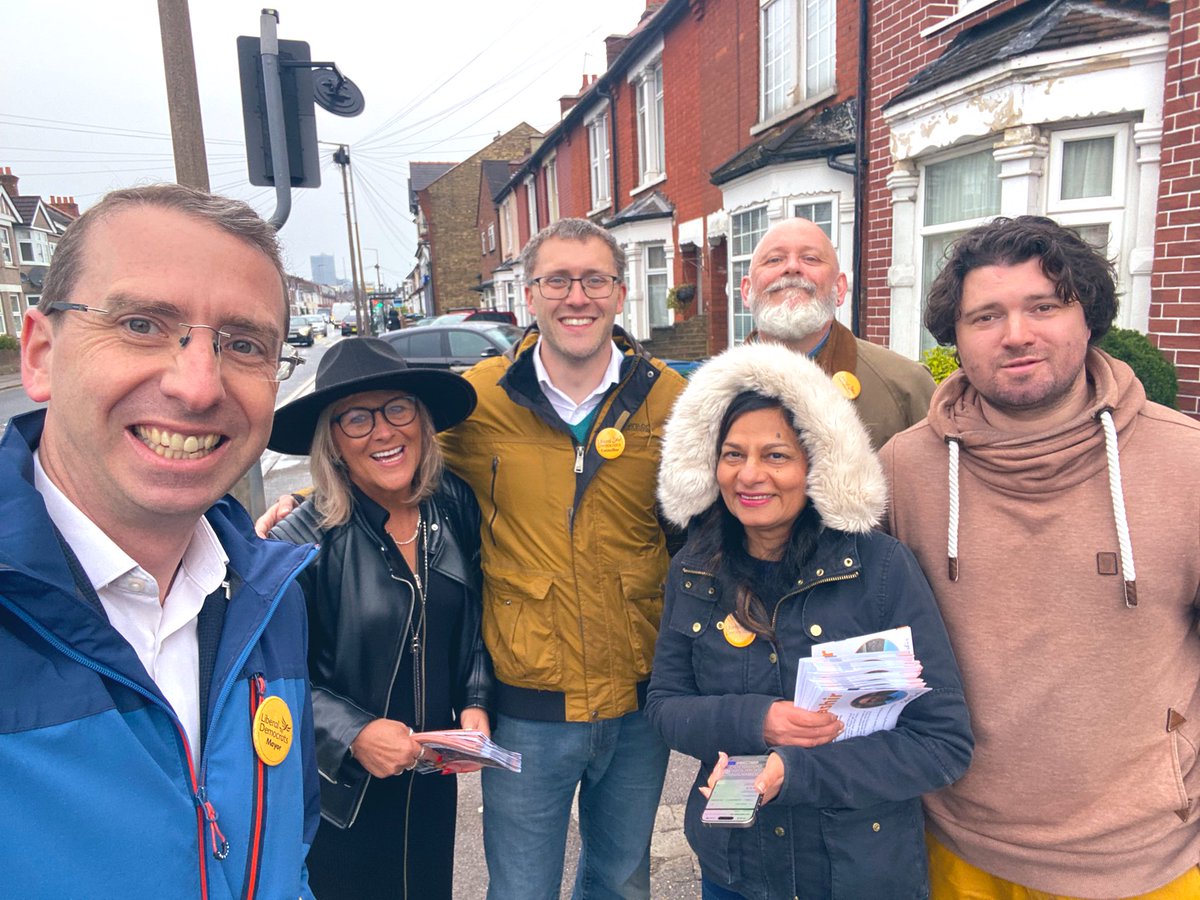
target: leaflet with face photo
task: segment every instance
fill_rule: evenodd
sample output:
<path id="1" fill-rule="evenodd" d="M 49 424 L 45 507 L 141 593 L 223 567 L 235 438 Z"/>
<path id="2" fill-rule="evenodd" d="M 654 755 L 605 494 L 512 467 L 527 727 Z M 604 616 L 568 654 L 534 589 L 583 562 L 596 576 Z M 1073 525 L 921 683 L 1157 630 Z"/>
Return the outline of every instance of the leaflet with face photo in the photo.
<path id="1" fill-rule="evenodd" d="M 895 728 L 902 710 L 910 702 L 929 690 L 921 677 L 921 663 L 914 657 L 911 628 L 904 626 L 881 632 L 815 645 L 811 657 L 800 659 L 794 701 L 798 707 L 814 711 L 827 711 L 837 716 L 846 726 L 837 741 Z"/>

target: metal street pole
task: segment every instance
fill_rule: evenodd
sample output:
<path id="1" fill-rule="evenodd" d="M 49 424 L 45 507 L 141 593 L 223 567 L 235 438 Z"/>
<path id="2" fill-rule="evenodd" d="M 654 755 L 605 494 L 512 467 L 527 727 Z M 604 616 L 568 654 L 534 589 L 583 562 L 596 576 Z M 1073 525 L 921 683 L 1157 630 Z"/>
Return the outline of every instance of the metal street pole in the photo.
<path id="1" fill-rule="evenodd" d="M 210 189 L 188 5 L 187 0 L 158 0 L 158 7 L 166 84 L 177 183 L 206 191 Z"/>
<path id="2" fill-rule="evenodd" d="M 353 212 L 353 222 L 358 268 L 363 284 L 363 306 L 366 311 L 368 327 L 367 332 L 371 337 L 375 335 L 373 312 L 371 305 L 365 294 L 365 268 L 363 264 L 361 244 L 361 238 L 357 213 L 356 197 L 354 189 L 353 170 L 352 162 L 348 160 L 347 170 L 349 174 L 350 194 L 351 205 Z"/>
<path id="3" fill-rule="evenodd" d="M 359 333 L 362 334 L 363 318 L 362 313 L 364 305 L 362 292 L 360 288 L 359 271 L 356 263 L 354 234 L 350 203 L 350 191 L 347 171 L 349 164 L 349 155 L 347 145 L 340 145 L 333 155 L 333 160 L 341 169 L 351 267 L 356 311 L 358 322 Z"/>

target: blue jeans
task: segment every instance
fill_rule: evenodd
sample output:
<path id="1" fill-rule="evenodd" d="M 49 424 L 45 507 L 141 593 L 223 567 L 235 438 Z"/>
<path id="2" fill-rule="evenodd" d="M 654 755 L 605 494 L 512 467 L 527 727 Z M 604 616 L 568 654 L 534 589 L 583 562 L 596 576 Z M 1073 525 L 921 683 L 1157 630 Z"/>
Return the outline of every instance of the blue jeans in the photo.
<path id="1" fill-rule="evenodd" d="M 702 900 L 745 900 L 744 896 L 733 891 L 703 877 L 702 882 Z"/>
<path id="2" fill-rule="evenodd" d="M 492 736 L 500 746 L 522 752 L 522 773 L 486 767 L 482 774 L 484 843 L 489 875 L 488 900 L 548 900 L 559 897 L 571 804 L 578 785 L 581 850 L 573 894 L 574 900 L 635 900 L 649 897 L 650 843 L 669 755 L 668 748 L 640 711 L 615 719 L 592 722 L 544 722 L 499 715 Z"/>

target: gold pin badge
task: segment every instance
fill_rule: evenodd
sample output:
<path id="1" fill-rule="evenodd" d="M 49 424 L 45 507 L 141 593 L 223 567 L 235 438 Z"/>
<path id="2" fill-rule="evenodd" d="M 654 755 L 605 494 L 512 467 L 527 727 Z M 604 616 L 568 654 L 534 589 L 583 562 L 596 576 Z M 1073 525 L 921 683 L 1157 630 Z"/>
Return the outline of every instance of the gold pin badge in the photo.
<path id="1" fill-rule="evenodd" d="M 832 379 L 834 383 L 846 398 L 852 400 L 858 397 L 861 392 L 861 384 L 854 374 L 844 370 L 840 370 L 832 375 Z"/>
<path id="2" fill-rule="evenodd" d="M 252 737 L 255 750 L 260 759 L 267 765 L 276 766 L 286 758 L 293 740 L 293 724 L 291 712 L 286 702 L 279 696 L 268 696 L 263 700 L 254 716 Z"/>
<path id="3" fill-rule="evenodd" d="M 755 639 L 756 635 L 742 626 L 731 612 L 719 625 L 727 642 L 733 646 L 741 648 L 749 646 Z"/>
<path id="4" fill-rule="evenodd" d="M 608 427 L 601 430 L 597 435 L 595 441 L 596 451 L 605 459 L 615 459 L 621 455 L 625 447 L 625 438 L 621 431 L 612 427 Z"/>

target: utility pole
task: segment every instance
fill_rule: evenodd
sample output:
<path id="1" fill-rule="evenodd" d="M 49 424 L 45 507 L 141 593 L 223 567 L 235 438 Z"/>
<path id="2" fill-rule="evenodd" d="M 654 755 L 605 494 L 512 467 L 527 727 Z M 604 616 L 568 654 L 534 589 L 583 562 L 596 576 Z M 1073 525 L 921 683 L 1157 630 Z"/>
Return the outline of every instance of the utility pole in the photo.
<path id="1" fill-rule="evenodd" d="M 178 183 L 206 191 L 210 190 L 188 5 L 187 0 L 158 0 L 158 7 L 169 113 L 172 134 L 176 179 Z"/>
<path id="2" fill-rule="evenodd" d="M 359 335 L 363 333 L 363 327 L 367 320 L 364 314 L 365 308 L 365 301 L 361 287 L 358 267 L 356 263 L 355 248 L 355 237 L 350 202 L 350 190 L 348 182 L 348 170 L 350 162 L 348 147 L 341 144 L 332 156 L 333 162 L 341 168 L 351 268 Z"/>
<path id="3" fill-rule="evenodd" d="M 350 199 L 353 218 L 353 224 L 355 240 L 355 245 L 354 249 L 357 254 L 358 269 L 363 286 L 363 305 L 366 312 L 367 334 L 371 336 L 375 335 L 373 312 L 370 301 L 366 296 L 365 287 L 365 269 L 362 258 L 361 237 L 357 212 L 356 195 L 354 190 L 353 169 L 349 163 L 346 168 L 349 173 Z"/>

